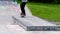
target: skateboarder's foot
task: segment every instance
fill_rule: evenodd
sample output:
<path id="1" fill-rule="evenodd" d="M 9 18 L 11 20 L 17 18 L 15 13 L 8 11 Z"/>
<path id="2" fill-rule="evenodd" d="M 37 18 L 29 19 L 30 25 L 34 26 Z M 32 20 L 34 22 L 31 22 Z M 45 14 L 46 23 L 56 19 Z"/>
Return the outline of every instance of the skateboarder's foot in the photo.
<path id="1" fill-rule="evenodd" d="M 21 12 L 21 17 L 25 17 L 27 15 L 22 13 Z"/>

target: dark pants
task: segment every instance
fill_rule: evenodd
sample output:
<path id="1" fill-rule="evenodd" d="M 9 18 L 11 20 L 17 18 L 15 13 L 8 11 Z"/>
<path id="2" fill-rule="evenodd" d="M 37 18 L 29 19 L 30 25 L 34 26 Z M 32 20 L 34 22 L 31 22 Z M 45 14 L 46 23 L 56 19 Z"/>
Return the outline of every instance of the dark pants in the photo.
<path id="1" fill-rule="evenodd" d="M 27 2 L 22 2 L 20 5 L 22 13 L 25 14 L 25 8 L 24 10 L 26 3 Z"/>

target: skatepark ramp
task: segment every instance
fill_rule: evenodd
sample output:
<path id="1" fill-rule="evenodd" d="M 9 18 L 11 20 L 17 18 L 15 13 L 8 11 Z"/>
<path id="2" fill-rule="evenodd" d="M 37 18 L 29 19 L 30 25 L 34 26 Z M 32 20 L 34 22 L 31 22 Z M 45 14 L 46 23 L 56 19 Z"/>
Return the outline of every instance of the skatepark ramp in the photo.
<path id="1" fill-rule="evenodd" d="M 12 16 L 14 21 L 14 23 L 18 24 L 20 26 L 27 31 L 44 31 L 48 30 L 48 31 L 52 30 L 56 30 L 57 25 L 50 23 L 44 20 L 38 18 L 34 16 L 27 16 L 24 18 L 19 17 L 21 16 Z"/>

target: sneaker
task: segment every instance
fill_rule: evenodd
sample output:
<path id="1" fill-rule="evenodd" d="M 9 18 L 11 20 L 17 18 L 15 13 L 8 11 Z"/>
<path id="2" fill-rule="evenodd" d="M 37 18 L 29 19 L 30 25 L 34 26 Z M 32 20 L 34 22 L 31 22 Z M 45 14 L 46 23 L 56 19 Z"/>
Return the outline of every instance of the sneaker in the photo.
<path id="1" fill-rule="evenodd" d="M 21 12 L 21 17 L 25 17 L 27 15 L 22 13 Z"/>

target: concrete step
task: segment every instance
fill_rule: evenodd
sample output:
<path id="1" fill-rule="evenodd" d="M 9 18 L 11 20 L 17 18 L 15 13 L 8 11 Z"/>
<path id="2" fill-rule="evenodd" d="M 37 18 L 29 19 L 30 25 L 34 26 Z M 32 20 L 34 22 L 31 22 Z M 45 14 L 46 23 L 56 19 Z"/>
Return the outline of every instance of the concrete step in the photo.
<path id="1" fill-rule="evenodd" d="M 45 28 L 51 28 L 51 26 L 57 26 L 58 25 L 53 24 L 46 21 L 38 18 L 34 16 L 26 16 L 25 18 L 21 18 L 20 16 L 13 16 L 14 22 L 21 26 L 22 28 L 28 31 L 40 31 L 41 29 L 45 27 Z M 53 28 L 53 27 L 52 27 Z M 55 27 L 54 28 L 55 28 Z"/>

